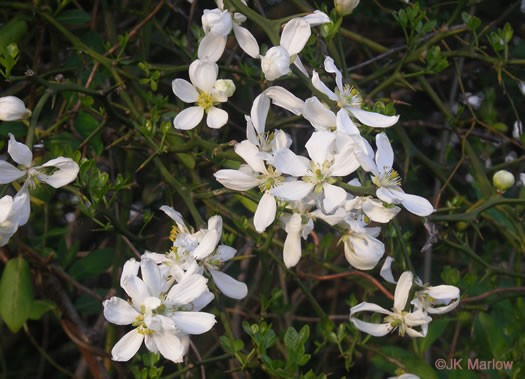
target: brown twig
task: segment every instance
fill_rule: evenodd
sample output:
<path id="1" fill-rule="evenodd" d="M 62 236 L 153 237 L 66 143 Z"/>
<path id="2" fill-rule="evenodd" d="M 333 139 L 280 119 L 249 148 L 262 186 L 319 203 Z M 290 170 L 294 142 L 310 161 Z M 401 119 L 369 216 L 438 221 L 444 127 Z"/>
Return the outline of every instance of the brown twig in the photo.
<path id="1" fill-rule="evenodd" d="M 467 303 L 474 302 L 487 298 L 487 297 L 501 293 L 514 292 L 525 292 L 525 287 L 511 287 L 507 288 L 499 288 L 489 291 L 477 296 L 465 298 L 461 299 L 460 303 L 463 304 Z"/>
<path id="2" fill-rule="evenodd" d="M 390 299 L 394 301 L 394 296 L 373 277 L 370 275 L 360 271 L 350 271 L 341 273 L 326 275 L 318 275 L 305 273 L 296 265 L 296 271 L 299 276 L 304 278 L 308 278 L 316 280 L 333 280 L 346 277 L 355 276 L 360 276 L 369 280 L 373 284 L 386 296 Z"/>

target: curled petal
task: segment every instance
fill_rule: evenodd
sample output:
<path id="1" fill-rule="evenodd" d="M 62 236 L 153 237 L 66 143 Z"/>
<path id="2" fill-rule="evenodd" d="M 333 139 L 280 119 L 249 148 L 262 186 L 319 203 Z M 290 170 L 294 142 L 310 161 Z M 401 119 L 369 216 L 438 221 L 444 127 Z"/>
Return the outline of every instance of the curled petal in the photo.
<path id="1" fill-rule="evenodd" d="M 329 99 L 334 101 L 338 101 L 338 98 L 335 93 L 326 86 L 321 80 L 318 73 L 314 70 L 312 76 L 312 83 L 316 89 L 317 89 L 329 97 Z"/>
<path id="2" fill-rule="evenodd" d="M 16 163 L 29 167 L 31 166 L 33 156 L 31 151 L 27 145 L 17 142 L 13 134 L 9 133 L 8 152 L 11 157 Z"/>
<path id="3" fill-rule="evenodd" d="M 218 61 L 221 57 L 224 51 L 226 44 L 227 40 L 227 36 L 222 36 L 211 33 L 209 33 L 200 41 L 198 49 L 198 58 L 212 62 Z"/>
<path id="4" fill-rule="evenodd" d="M 258 233 L 263 233 L 266 228 L 273 223 L 276 213 L 276 201 L 274 197 L 269 192 L 265 192 L 261 198 L 254 216 L 254 225 Z"/>
<path id="5" fill-rule="evenodd" d="M 41 167 L 54 167 L 59 169 L 50 175 L 39 174 L 37 177 L 39 180 L 48 184 L 55 188 L 58 188 L 68 184 L 75 180 L 77 176 L 79 171 L 79 167 L 77 163 L 70 158 L 58 157 L 47 162 L 39 167 L 35 167 L 35 169 L 39 169 Z"/>
<path id="6" fill-rule="evenodd" d="M 310 26 L 308 22 L 302 18 L 294 18 L 287 23 L 284 28 L 281 36 L 280 43 L 281 47 L 287 50 L 290 56 L 299 53 L 303 49 L 311 34 Z"/>
<path id="7" fill-rule="evenodd" d="M 243 172 L 239 170 L 227 169 L 217 171 L 214 175 L 216 180 L 228 188 L 240 191 L 246 191 L 259 185 L 259 181 L 255 175 L 250 175 Z"/>
<path id="8" fill-rule="evenodd" d="M 272 86 L 264 91 L 264 94 L 270 98 L 274 104 L 287 110 L 297 115 L 301 115 L 305 104 L 305 102 L 300 99 L 284 88 L 280 86 Z"/>
<path id="9" fill-rule="evenodd" d="M 388 116 L 384 115 L 374 112 L 367 111 L 362 109 L 348 106 L 344 108 L 346 109 L 362 123 L 369 126 L 374 127 L 378 127 L 382 128 L 389 127 L 395 124 L 399 120 L 399 115 L 393 116 Z"/>
<path id="10" fill-rule="evenodd" d="M 405 271 L 400 277 L 395 289 L 394 298 L 394 302 L 393 307 L 395 311 L 402 312 L 406 305 L 408 298 L 409 293 L 413 283 L 413 274 L 409 271 Z"/>
<path id="11" fill-rule="evenodd" d="M 330 128 L 336 127 L 336 115 L 319 101 L 317 97 L 313 97 L 306 100 L 305 102 L 303 114 L 304 118 L 308 120 L 316 130 L 326 130 Z"/>
<path id="12" fill-rule="evenodd" d="M 248 54 L 251 57 L 255 59 L 259 57 L 259 46 L 254 36 L 245 28 L 238 25 L 234 22 L 233 27 L 234 35 L 242 50 Z"/>
<path id="13" fill-rule="evenodd" d="M 228 297 L 235 299 L 240 299 L 244 298 L 247 294 L 248 290 L 246 284 L 237 280 L 226 274 L 222 272 L 214 270 L 209 270 L 212 277 L 219 290 Z"/>
<path id="14" fill-rule="evenodd" d="M 136 321 L 139 314 L 128 302 L 120 298 L 116 297 L 109 298 L 111 299 L 103 301 L 104 313 L 105 319 L 114 324 L 121 325 L 126 325 L 131 324 Z"/>
<path id="15" fill-rule="evenodd" d="M 241 156 L 250 167 L 256 172 L 263 173 L 267 172 L 265 164 L 263 159 L 258 156 L 260 150 L 251 141 L 245 140 L 235 145 L 234 149 L 237 155 Z"/>
<path id="16" fill-rule="evenodd" d="M 380 276 L 388 282 L 393 284 L 397 283 L 396 282 L 393 276 L 391 268 L 391 263 L 395 260 L 391 256 L 387 256 L 381 268 L 380 272 Z"/>

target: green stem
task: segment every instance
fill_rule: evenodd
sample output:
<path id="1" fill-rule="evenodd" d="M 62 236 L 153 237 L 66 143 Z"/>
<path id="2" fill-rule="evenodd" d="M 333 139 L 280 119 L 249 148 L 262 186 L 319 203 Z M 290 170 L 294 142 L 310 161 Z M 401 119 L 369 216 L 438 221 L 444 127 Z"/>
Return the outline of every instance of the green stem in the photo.
<path id="1" fill-rule="evenodd" d="M 26 139 L 26 145 L 32 150 L 33 143 L 35 131 L 37 125 L 38 119 L 43 108 L 43 107 L 49 98 L 53 93 L 52 91 L 46 90 L 43 95 L 40 99 L 35 107 L 31 117 L 31 121 L 30 125 Z"/>

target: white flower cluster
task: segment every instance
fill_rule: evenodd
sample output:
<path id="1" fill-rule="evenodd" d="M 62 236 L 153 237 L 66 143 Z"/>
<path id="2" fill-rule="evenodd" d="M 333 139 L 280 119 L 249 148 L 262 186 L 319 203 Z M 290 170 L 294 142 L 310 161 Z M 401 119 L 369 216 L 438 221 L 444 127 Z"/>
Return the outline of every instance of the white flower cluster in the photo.
<path id="1" fill-rule="evenodd" d="M 0 160 L 0 184 L 7 184 L 22 179 L 25 181 L 14 197 L 7 195 L 3 196 L 0 200 L 0 246 L 6 245 L 11 237 L 15 234 L 19 227 L 27 223 L 30 215 L 30 195 L 29 190 L 34 188 L 42 182 L 56 188 L 64 186 L 76 179 L 79 169 L 79 165 L 70 158 L 60 157 L 56 158 L 38 166 L 33 166 L 33 155 L 30 149 L 24 144 L 17 142 L 12 134 L 9 134 L 8 153 L 12 160 L 20 166 L 18 168 L 4 160 Z M 19 117 L 9 119 L 12 120 L 19 119 L 25 116 L 28 111 L 21 111 L 26 107 L 22 104 L 19 108 Z"/>
<path id="2" fill-rule="evenodd" d="M 380 227 L 369 227 L 370 222 L 387 223 L 395 217 L 400 210 L 395 204 L 401 204 L 409 211 L 420 216 L 428 216 L 435 210 L 425 198 L 405 193 L 401 187 L 401 179 L 393 167 L 394 154 L 388 138 L 384 132 L 377 134 L 375 152 L 367 140 L 361 136 L 359 126 L 386 128 L 396 123 L 399 116 L 387 116 L 361 109 L 361 93 L 347 85 L 343 85 L 342 75 L 330 57 L 326 57 L 324 67 L 326 72 L 335 74 L 336 87 L 333 92 L 321 81 L 317 72 L 313 71 L 312 84 L 334 102 L 338 112 L 332 111 L 315 96 L 303 101 L 282 87 L 274 86 L 267 89 L 255 99 L 250 116 L 246 116 L 247 122 L 247 139 L 235 145 L 235 151 L 247 163 L 236 170 L 228 169 L 216 171 L 215 178 L 227 188 L 244 191 L 257 187 L 263 193 L 254 217 L 254 225 L 259 234 L 274 222 L 277 212 L 277 200 L 283 201 L 288 212 L 281 216 L 280 221 L 287 234 L 283 252 L 283 259 L 287 267 L 295 267 L 301 256 L 301 236 L 305 239 L 314 227 L 314 220 L 320 218 L 332 226 L 339 225 L 345 230 L 342 239 L 347 260 L 356 269 L 369 270 L 375 267 L 384 254 L 384 244 L 377 239 L 380 232 Z M 264 132 L 271 102 L 297 115 L 301 115 L 310 122 L 314 130 L 304 147 L 308 153 L 308 157 L 298 155 L 291 150 L 292 138 L 282 130 Z M 355 196 L 336 184 L 361 168 L 370 174 L 370 181 L 376 187 L 375 196 Z M 347 182 L 355 186 L 362 186 L 356 177 Z M 303 147 L 296 147 L 300 152 Z"/>
<path id="3" fill-rule="evenodd" d="M 112 359 L 118 361 L 127 361 L 136 354 L 143 342 L 148 350 L 155 353 L 159 352 L 166 358 L 174 362 L 181 362 L 188 349 L 190 335 L 197 335 L 209 331 L 216 322 L 214 314 L 201 312 L 214 298 L 207 285 L 208 280 L 203 274 L 208 272 L 218 289 L 227 296 L 236 299 L 243 299 L 247 294 L 247 286 L 219 270 L 222 264 L 232 258 L 237 253 L 233 247 L 218 244 L 222 233 L 222 220 L 220 216 L 214 216 L 208 220 L 208 228 L 194 232 L 186 226 L 180 214 L 171 207 L 165 206 L 160 208 L 175 222 L 170 235 L 173 245 L 167 254 L 147 252 L 141 257 L 140 263 L 133 259 L 128 260 L 123 268 L 120 284 L 131 300 L 127 301 L 117 297 L 104 301 L 104 315 L 108 321 L 120 325 L 131 325 L 137 327 L 121 338 L 112 349 Z M 138 274 L 140 269 L 141 278 Z"/>
<path id="4" fill-rule="evenodd" d="M 401 336 L 408 335 L 412 337 L 426 337 L 428 326 L 432 319 L 428 314 L 441 314 L 454 310 L 459 303 L 460 292 L 457 287 L 448 285 L 430 286 L 424 286 L 418 278 L 414 279 L 413 274 L 408 270 L 401 275 L 395 289 L 394 300 L 392 311 L 372 303 L 363 302 L 351 308 L 350 317 L 351 322 L 360 330 L 377 337 L 383 336 L 397 329 Z M 363 311 L 376 312 L 386 315 L 383 323 L 377 324 L 366 322 L 353 317 L 355 314 Z M 413 283 L 420 289 L 415 292 L 409 311 L 405 310 Z M 389 265 L 382 274 L 385 279 L 392 276 Z"/>

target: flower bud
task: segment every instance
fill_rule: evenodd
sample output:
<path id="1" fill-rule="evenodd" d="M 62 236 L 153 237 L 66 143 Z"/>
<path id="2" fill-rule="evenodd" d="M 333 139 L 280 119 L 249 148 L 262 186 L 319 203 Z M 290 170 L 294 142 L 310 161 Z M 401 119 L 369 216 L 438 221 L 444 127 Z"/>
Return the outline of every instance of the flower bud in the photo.
<path id="1" fill-rule="evenodd" d="M 493 177 L 493 184 L 496 188 L 497 190 L 504 191 L 513 186 L 515 181 L 513 174 L 505 170 L 501 170 L 497 172 L 496 172 Z"/>
<path id="2" fill-rule="evenodd" d="M 274 80 L 290 72 L 290 56 L 288 52 L 283 47 L 279 46 L 274 46 L 268 50 L 265 56 L 261 56 L 261 68 L 264 73 L 267 80 Z"/>
<path id="3" fill-rule="evenodd" d="M 222 11 L 219 9 L 215 9 L 211 10 L 205 9 L 201 19 L 204 31 L 206 34 L 211 33 L 215 34 L 215 35 L 224 37 L 228 35 L 232 28 L 232 17 L 229 11 L 226 10 Z"/>
<path id="4" fill-rule="evenodd" d="M 23 101 L 16 97 L 12 96 L 0 97 L 0 121 L 14 121 L 23 119 L 31 115 L 31 111 L 25 107 Z"/>
<path id="5" fill-rule="evenodd" d="M 217 90 L 223 93 L 228 97 L 232 96 L 236 89 L 236 87 L 233 81 L 229 79 L 220 79 L 215 82 L 214 87 Z"/>
<path id="6" fill-rule="evenodd" d="M 359 0 L 334 0 L 334 5 L 336 10 L 339 15 L 344 16 L 351 14 L 354 9 L 358 6 L 359 2 Z"/>

